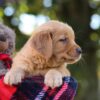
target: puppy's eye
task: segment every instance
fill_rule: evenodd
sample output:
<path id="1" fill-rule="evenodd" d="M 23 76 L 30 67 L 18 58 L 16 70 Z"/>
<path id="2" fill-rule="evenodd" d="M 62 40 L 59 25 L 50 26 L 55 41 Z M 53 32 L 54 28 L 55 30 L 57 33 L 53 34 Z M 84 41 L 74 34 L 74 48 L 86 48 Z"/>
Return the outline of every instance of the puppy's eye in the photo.
<path id="1" fill-rule="evenodd" d="M 68 39 L 67 38 L 63 38 L 58 41 L 63 42 L 65 42 L 63 43 L 67 42 Z"/>

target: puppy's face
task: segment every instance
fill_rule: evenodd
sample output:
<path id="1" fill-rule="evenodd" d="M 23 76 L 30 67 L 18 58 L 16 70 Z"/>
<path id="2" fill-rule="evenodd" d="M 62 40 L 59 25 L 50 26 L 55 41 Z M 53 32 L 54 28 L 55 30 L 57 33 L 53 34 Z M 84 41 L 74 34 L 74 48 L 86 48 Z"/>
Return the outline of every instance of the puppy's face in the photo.
<path id="1" fill-rule="evenodd" d="M 77 62 L 81 57 L 81 52 L 82 52 L 80 47 L 75 43 L 75 37 L 73 29 L 68 25 L 65 24 L 60 22 L 55 21 L 51 21 L 41 26 L 38 30 L 39 30 L 36 35 L 32 39 L 32 43 L 34 44 L 34 48 L 41 54 L 44 55 L 49 61 L 52 57 L 57 63 L 62 63 L 67 62 L 65 63 L 71 64 Z"/>
<path id="2" fill-rule="evenodd" d="M 76 44 L 75 40 L 75 36 L 73 31 L 71 27 L 67 26 L 66 25 L 66 29 L 65 27 L 61 28 L 59 27 L 55 34 L 53 41 L 53 54 L 58 61 L 61 62 L 68 62 L 66 63 L 71 64 L 77 62 L 81 57 L 81 53 L 82 51 L 78 44 Z"/>

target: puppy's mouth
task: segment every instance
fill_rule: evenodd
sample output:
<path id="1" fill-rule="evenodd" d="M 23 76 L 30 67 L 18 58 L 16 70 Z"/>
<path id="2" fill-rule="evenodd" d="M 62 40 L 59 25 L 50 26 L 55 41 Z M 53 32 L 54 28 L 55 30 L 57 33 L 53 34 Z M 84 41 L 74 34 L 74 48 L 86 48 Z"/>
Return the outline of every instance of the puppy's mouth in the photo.
<path id="1" fill-rule="evenodd" d="M 77 57 L 72 57 L 64 58 L 66 57 L 63 58 L 65 62 L 69 63 L 67 64 L 71 64 L 75 63 L 80 60 L 81 56 L 81 55 Z"/>

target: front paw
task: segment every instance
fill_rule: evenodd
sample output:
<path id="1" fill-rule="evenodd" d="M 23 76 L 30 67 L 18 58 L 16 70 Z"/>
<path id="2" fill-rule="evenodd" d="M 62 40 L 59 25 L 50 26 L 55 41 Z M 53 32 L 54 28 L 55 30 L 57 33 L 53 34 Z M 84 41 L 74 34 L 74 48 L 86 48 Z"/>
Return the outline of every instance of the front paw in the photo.
<path id="1" fill-rule="evenodd" d="M 11 70 L 8 72 L 7 73 L 4 78 L 4 83 L 10 85 L 14 85 L 12 84 L 17 85 L 18 83 L 22 83 L 21 82 L 24 77 L 24 72 L 21 70 Z"/>
<path id="2" fill-rule="evenodd" d="M 45 76 L 45 78 L 44 82 L 46 85 L 51 87 L 52 88 L 61 86 L 63 82 L 62 80 L 62 76 L 60 72 L 55 70 L 50 70 L 50 72 L 49 70 Z"/>

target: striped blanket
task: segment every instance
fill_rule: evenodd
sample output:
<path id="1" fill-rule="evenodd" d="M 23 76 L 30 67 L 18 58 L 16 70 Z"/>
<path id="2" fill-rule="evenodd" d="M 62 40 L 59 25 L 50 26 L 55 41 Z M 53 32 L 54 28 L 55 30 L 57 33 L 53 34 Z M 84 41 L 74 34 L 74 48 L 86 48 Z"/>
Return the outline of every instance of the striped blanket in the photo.
<path id="1" fill-rule="evenodd" d="M 15 86 L 9 86 L 4 84 L 3 81 L 4 75 L 2 76 L 0 76 L 0 100 L 73 100 L 75 96 L 77 88 L 77 82 L 74 78 L 70 77 L 65 77 L 63 78 L 63 82 L 62 86 L 58 87 L 56 87 L 52 89 L 44 84 L 44 77 L 42 76 L 36 76 L 27 78 L 22 81 L 23 82 Z M 0 54 L 0 60 L 4 61 L 4 62 L 8 69 L 10 65 L 11 64 L 11 60 L 9 56 L 6 54 Z"/>
<path id="2" fill-rule="evenodd" d="M 56 88 L 52 89 L 44 84 L 43 82 L 44 78 L 41 76 L 33 76 L 35 77 L 31 77 L 24 80 L 23 81 L 22 83 L 16 86 L 9 86 L 4 84 L 3 82 L 3 78 L 1 78 L 0 83 L 0 100 L 73 100 L 76 93 L 77 86 L 77 82 L 74 78 L 70 77 L 64 77 L 63 80 L 63 85 L 59 87 L 54 87 Z"/>

